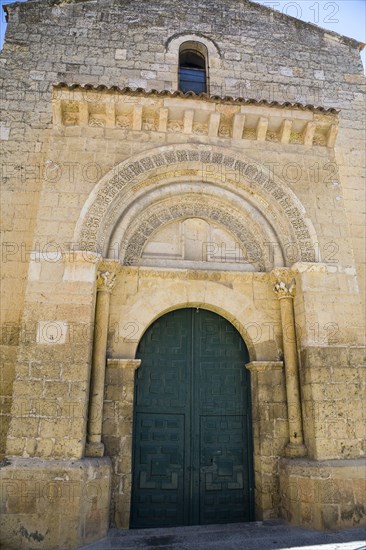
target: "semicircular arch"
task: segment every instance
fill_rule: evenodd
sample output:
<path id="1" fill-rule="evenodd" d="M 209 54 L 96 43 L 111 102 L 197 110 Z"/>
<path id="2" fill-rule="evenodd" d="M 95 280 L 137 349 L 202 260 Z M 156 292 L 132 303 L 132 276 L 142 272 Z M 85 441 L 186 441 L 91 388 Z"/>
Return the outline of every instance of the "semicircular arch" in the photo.
<path id="1" fill-rule="evenodd" d="M 183 43 L 191 41 L 198 42 L 204 45 L 208 49 L 209 54 L 217 56 L 220 60 L 221 54 L 220 49 L 216 42 L 207 36 L 199 32 L 193 31 L 187 31 L 175 34 L 168 39 L 165 44 L 165 52 L 174 54 L 178 53 L 180 47 Z"/>
<path id="2" fill-rule="evenodd" d="M 256 271 L 268 271 L 274 267 L 270 257 L 271 250 L 265 247 L 265 243 L 273 242 L 274 236 L 270 242 L 271 233 L 262 226 L 249 218 L 244 210 L 240 211 L 230 203 L 220 202 L 211 196 L 200 193 L 195 195 L 192 191 L 188 194 L 179 194 L 179 201 L 174 197 L 170 197 L 150 205 L 144 210 L 141 216 L 135 216 L 118 240 L 122 244 L 119 248 L 121 263 L 125 265 L 137 265 L 142 256 L 143 248 L 155 231 L 175 220 L 197 217 L 209 222 L 213 221 L 228 231 L 238 243 L 247 262 L 256 266 Z"/>
<path id="3" fill-rule="evenodd" d="M 299 250 L 299 261 L 314 261 L 317 240 L 314 228 L 302 204 L 295 194 L 286 185 L 263 166 L 232 151 L 217 147 L 184 144 L 180 145 L 165 146 L 145 152 L 121 163 L 102 178 L 91 193 L 84 206 L 76 227 L 74 238 L 82 250 L 96 250 L 106 256 L 110 238 L 121 217 L 121 211 L 136 202 L 137 198 L 147 194 L 151 191 L 184 181 L 204 185 L 208 193 L 214 189 L 219 189 L 233 194 L 255 207 L 268 222 L 278 236 L 280 242 L 296 243 Z"/>
<path id="4" fill-rule="evenodd" d="M 201 309 L 213 312 L 225 319 L 237 330 L 244 342 L 248 350 L 250 359 L 252 362 L 256 357 L 255 343 L 246 326 L 230 313 L 220 306 L 209 303 L 203 304 L 199 302 L 191 302 L 189 303 L 177 303 L 165 309 L 153 318 L 150 322 L 145 324 L 143 331 L 142 331 L 136 344 L 136 351 L 147 330 L 152 326 L 154 322 L 168 313 L 174 311 L 181 309 L 193 308 L 194 309 Z"/>
<path id="5" fill-rule="evenodd" d="M 191 307 L 207 309 L 220 315 L 233 324 L 243 338 L 249 350 L 251 361 L 258 360 L 277 360 L 281 352 L 281 334 L 276 330 L 268 330 L 268 324 L 272 321 L 275 325 L 277 317 L 268 317 L 268 311 L 253 307 L 250 291 L 254 280 L 259 284 L 268 282 L 268 275 L 264 273 L 260 274 L 250 274 L 243 278 L 241 273 L 236 275 L 215 272 L 208 277 L 206 271 L 164 273 L 160 271 L 144 268 L 139 292 L 122 309 L 119 298 L 112 296 L 111 305 L 111 318 L 115 326 L 124 326 L 127 317 L 136 329 L 134 336 L 127 344 L 120 338 L 114 339 L 110 350 L 113 357 L 125 356 L 133 358 L 142 335 L 155 320 L 164 314 L 175 309 Z M 126 267 L 124 273 L 134 275 L 137 269 Z M 234 279 L 241 289 L 239 293 L 231 286 Z M 268 297 L 272 299 L 272 291 Z M 165 284 L 160 284 L 163 278 Z"/>

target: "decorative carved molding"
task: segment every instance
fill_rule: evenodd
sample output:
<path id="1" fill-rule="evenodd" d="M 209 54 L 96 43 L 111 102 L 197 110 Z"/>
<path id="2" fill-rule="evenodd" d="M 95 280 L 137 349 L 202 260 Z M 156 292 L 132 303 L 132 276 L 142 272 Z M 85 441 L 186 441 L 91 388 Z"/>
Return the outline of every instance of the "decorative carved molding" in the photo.
<path id="1" fill-rule="evenodd" d="M 116 273 L 112 271 L 99 271 L 98 269 L 97 275 L 97 279 L 96 283 L 97 285 L 97 291 L 106 292 L 107 292 L 111 293 L 115 285 L 116 281 Z"/>
<path id="2" fill-rule="evenodd" d="M 293 108 L 278 105 L 244 104 L 233 104 L 231 99 L 207 98 L 208 110 L 202 99 L 179 97 L 163 97 L 158 94 L 137 95 L 131 90 L 116 92 L 112 95 L 105 90 L 95 90 L 92 95 L 83 93 L 82 89 L 73 89 L 71 94 L 69 88 L 60 86 L 54 89 L 53 120 L 56 126 L 86 126 L 120 128 L 125 130 L 193 134 L 224 139 L 267 141 L 309 146 L 334 147 L 338 130 L 338 121 L 336 112 L 319 113 L 317 109 Z M 296 131 L 291 131 L 291 127 L 296 127 Z M 283 124 L 284 114 L 286 119 Z"/>
<path id="3" fill-rule="evenodd" d="M 98 263 L 98 271 L 105 271 L 112 272 L 117 274 L 120 270 L 121 268 L 121 264 L 116 260 L 105 258 L 101 258 Z"/>
<path id="4" fill-rule="evenodd" d="M 78 125 L 79 121 L 79 115 L 77 112 L 67 111 L 63 113 L 63 118 L 62 116 L 63 124 L 66 126 L 74 126 Z"/>
<path id="5" fill-rule="evenodd" d="M 157 130 L 157 126 L 154 117 L 151 117 L 144 119 L 142 125 L 142 129 L 146 131 L 155 131 Z"/>
<path id="6" fill-rule="evenodd" d="M 328 272 L 328 268 L 326 264 L 320 263 L 301 262 L 297 262 L 291 266 L 291 270 L 294 272 L 301 273 L 307 272 L 318 273 L 326 273 Z"/>
<path id="7" fill-rule="evenodd" d="M 181 269 L 177 270 L 156 268 L 154 269 L 146 267 L 128 266 L 121 266 L 120 273 L 127 277 L 136 277 L 149 279 L 150 278 L 157 278 L 177 280 L 198 280 L 216 282 L 249 282 L 256 280 L 263 282 L 269 282 L 269 273 L 249 272 L 242 272 L 220 271 Z"/>
<path id="8" fill-rule="evenodd" d="M 132 117 L 130 116 L 125 115 L 121 115 L 116 117 L 116 126 L 123 129 L 127 129 L 132 127 Z"/>
<path id="9" fill-rule="evenodd" d="M 293 280 L 289 283 L 282 281 L 277 282 L 274 287 L 274 291 L 277 295 L 279 299 L 286 298 L 292 298 L 295 296 L 296 284 L 295 279 L 291 279 Z"/>
<path id="10" fill-rule="evenodd" d="M 284 298 L 295 297 L 296 287 L 295 274 L 292 269 L 281 268 L 277 268 L 271 271 L 271 279 L 274 285 L 274 291 L 279 299 Z"/>
<path id="11" fill-rule="evenodd" d="M 223 137 L 227 138 L 231 137 L 231 128 L 230 124 L 226 123 L 226 124 L 224 123 L 220 125 L 218 133 L 219 137 Z"/>
<path id="12" fill-rule="evenodd" d="M 182 132 L 183 128 L 183 123 L 182 121 L 174 120 L 170 120 L 167 124 L 167 131 L 170 132 Z"/>
<path id="13" fill-rule="evenodd" d="M 270 275 L 273 282 L 274 285 L 278 282 L 283 281 L 287 284 L 291 283 L 295 276 L 295 274 L 292 268 L 280 267 L 281 268 L 276 268 L 272 270 Z"/>
<path id="14" fill-rule="evenodd" d="M 90 115 L 89 118 L 89 126 L 96 127 L 105 127 L 106 123 L 104 115 Z"/>
<path id="15" fill-rule="evenodd" d="M 295 280 L 295 274 L 293 270 L 288 268 L 277 268 L 272 270 L 270 275 L 272 283 L 274 284 L 274 291 L 279 299 L 287 297 L 293 298 L 295 294 L 296 283 Z"/>
<path id="16" fill-rule="evenodd" d="M 193 125 L 193 134 L 200 135 L 207 135 L 208 131 L 208 125 L 206 124 L 197 123 Z"/>
<path id="17" fill-rule="evenodd" d="M 81 220 L 74 241 L 80 240 L 80 249 L 93 250 L 102 250 L 107 236 L 106 229 L 110 223 L 112 209 L 119 209 L 121 204 L 125 205 L 132 188 L 136 191 L 136 185 L 151 185 L 155 182 L 177 178 L 178 173 L 182 177 L 199 179 L 213 183 L 217 181 L 220 186 L 239 191 L 248 187 L 253 198 L 262 208 L 266 215 L 272 211 L 277 228 L 284 224 L 285 231 L 290 237 L 291 231 L 299 250 L 299 260 L 303 262 L 314 262 L 315 249 L 304 214 L 304 209 L 296 196 L 277 179 L 260 165 L 235 156 L 231 153 L 226 154 L 216 147 L 174 145 L 146 152 L 139 157 L 123 162 L 100 182 L 99 186 Z"/>
<path id="18" fill-rule="evenodd" d="M 165 202 L 146 209 L 132 225 L 126 231 L 124 237 L 125 246 L 121 251 L 120 261 L 125 265 L 137 265 L 141 257 L 143 249 L 147 241 L 156 229 L 172 221 L 180 218 L 197 217 L 213 221 L 225 228 L 233 235 L 233 239 L 237 241 L 241 248 L 236 259 L 237 263 L 247 263 L 256 266 L 256 271 L 264 271 L 272 268 L 267 251 L 264 246 L 265 237 L 253 225 L 250 231 L 248 227 L 248 222 L 243 213 L 239 212 L 225 204 L 221 204 L 206 195 L 203 201 L 201 195 L 196 194 L 192 196 L 182 196 L 178 205 L 175 201 L 170 204 Z"/>

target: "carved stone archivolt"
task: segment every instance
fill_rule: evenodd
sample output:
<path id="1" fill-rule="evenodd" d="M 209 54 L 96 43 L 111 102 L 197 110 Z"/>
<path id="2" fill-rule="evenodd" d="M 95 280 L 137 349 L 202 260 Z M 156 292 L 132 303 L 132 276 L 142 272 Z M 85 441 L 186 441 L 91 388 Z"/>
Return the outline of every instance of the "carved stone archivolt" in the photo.
<path id="1" fill-rule="evenodd" d="M 145 210 L 136 222 L 126 230 L 125 235 L 126 246 L 121 249 L 120 261 L 125 265 L 135 265 L 141 257 L 143 248 L 150 236 L 158 228 L 176 219 L 191 217 L 197 217 L 214 221 L 231 232 L 240 245 L 243 259 L 256 267 L 256 271 L 264 271 L 270 269 L 270 263 L 267 252 L 263 246 L 264 237 L 255 229 L 255 224 L 249 229 L 247 221 L 242 214 L 224 205 L 207 197 L 197 196 L 182 196 L 178 204 L 169 204 L 169 201 L 165 201 Z"/>
<path id="2" fill-rule="evenodd" d="M 182 181 L 206 182 L 213 189 L 220 189 L 234 193 L 250 204 L 253 204 L 279 235 L 282 235 L 298 247 L 299 254 L 295 261 L 310 262 L 314 261 L 317 241 L 314 228 L 305 214 L 304 208 L 293 192 L 276 177 L 262 166 L 246 159 L 241 155 L 215 147 L 200 145 L 176 145 L 162 147 L 142 154 L 120 164 L 111 173 L 106 175 L 95 188 L 84 207 L 75 232 L 75 241 L 80 243 L 80 250 L 98 250 L 105 255 L 108 248 L 108 242 L 116 222 L 120 218 L 123 211 L 128 211 L 128 204 L 134 202 L 138 196 L 160 187 L 167 189 L 170 183 Z M 238 229 L 234 226 L 230 227 L 226 224 L 227 229 L 235 235 Z M 196 215 L 186 211 L 184 215 Z M 128 255 L 132 258 L 132 249 Z"/>

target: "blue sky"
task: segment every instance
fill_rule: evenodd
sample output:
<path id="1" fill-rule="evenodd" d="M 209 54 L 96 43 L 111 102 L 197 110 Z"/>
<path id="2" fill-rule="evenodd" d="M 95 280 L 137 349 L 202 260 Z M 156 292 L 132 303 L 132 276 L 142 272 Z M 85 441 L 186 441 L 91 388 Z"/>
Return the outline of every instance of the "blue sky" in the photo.
<path id="1" fill-rule="evenodd" d="M 354 38 L 362 42 L 366 42 L 366 0 L 259 0 L 251 0 L 253 1 L 273 8 L 308 22 L 314 23 L 324 28 L 331 30 L 340 34 Z M 0 43 L 2 46 L 6 24 L 2 8 L 1 10 L 1 24 Z M 13 0 L 0 0 L 1 5 L 13 3 Z M 366 67 L 365 57 L 366 53 L 364 49 L 362 56 L 364 67 Z"/>

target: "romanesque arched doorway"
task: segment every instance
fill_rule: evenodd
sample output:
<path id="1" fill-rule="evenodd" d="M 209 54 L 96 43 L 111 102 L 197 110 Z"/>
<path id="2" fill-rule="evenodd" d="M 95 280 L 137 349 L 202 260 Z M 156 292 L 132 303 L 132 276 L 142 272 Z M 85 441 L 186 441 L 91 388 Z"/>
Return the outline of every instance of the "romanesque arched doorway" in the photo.
<path id="1" fill-rule="evenodd" d="M 194 308 L 174 310 L 157 319 L 145 333 L 138 347 L 136 357 L 141 359 L 141 367 L 136 371 L 133 448 L 133 479 L 131 517 L 131 527 L 151 527 L 250 521 L 253 517 L 253 490 L 250 399 L 250 380 L 245 365 L 249 360 L 247 347 L 237 330 L 225 319 L 210 311 Z"/>

